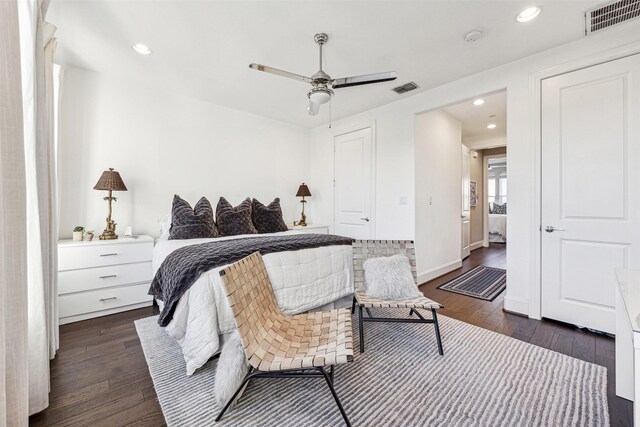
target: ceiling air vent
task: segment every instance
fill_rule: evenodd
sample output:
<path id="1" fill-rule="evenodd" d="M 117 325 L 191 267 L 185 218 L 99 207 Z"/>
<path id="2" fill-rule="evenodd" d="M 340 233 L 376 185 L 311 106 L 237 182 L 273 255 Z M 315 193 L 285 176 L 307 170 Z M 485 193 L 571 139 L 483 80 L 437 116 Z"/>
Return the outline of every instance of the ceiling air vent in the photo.
<path id="1" fill-rule="evenodd" d="M 392 90 L 398 94 L 403 94 L 410 91 L 414 90 L 418 88 L 418 85 L 414 82 L 410 82 L 403 85 L 393 88 Z"/>
<path id="2" fill-rule="evenodd" d="M 640 0 L 621 0 L 601 6 L 585 11 L 585 36 L 634 18 L 640 17 Z"/>

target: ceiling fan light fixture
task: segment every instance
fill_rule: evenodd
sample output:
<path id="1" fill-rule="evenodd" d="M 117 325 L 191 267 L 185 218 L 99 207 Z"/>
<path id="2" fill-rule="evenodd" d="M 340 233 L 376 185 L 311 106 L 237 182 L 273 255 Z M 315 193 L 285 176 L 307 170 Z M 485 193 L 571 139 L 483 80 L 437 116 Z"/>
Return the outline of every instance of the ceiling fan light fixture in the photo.
<path id="1" fill-rule="evenodd" d="M 319 49 L 319 70 L 310 77 L 301 75 L 256 63 L 252 63 L 248 66 L 252 69 L 311 84 L 312 88 L 307 94 L 309 101 L 309 105 L 307 111 L 312 115 L 316 114 L 319 110 L 320 106 L 329 102 L 334 93 L 332 89 L 348 88 L 349 87 L 392 81 L 398 77 L 397 73 L 393 71 L 332 79 L 323 69 L 323 62 L 322 47 L 328 40 L 328 36 L 324 33 L 319 33 L 315 35 L 314 40 Z M 413 84 L 415 89 L 417 85 Z"/>
<path id="2" fill-rule="evenodd" d="M 334 92 L 329 89 L 323 89 L 313 88 L 308 94 L 309 100 L 315 104 L 321 105 L 327 103 L 330 99 Z"/>

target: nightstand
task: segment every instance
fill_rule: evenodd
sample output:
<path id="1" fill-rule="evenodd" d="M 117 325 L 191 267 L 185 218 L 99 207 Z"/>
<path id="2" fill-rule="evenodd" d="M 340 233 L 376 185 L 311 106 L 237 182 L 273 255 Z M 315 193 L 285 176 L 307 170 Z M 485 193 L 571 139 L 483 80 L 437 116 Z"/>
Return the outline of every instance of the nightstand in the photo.
<path id="1" fill-rule="evenodd" d="M 152 296 L 147 294 L 152 278 L 152 257 L 154 241 L 150 236 L 139 236 L 135 238 L 122 238 L 114 240 L 99 240 L 78 242 L 70 240 L 62 240 L 58 242 L 58 295 L 60 324 L 64 324 L 152 305 Z"/>
<path id="2" fill-rule="evenodd" d="M 329 234 L 329 228 L 327 225 L 319 224 L 309 224 L 306 226 L 289 226 L 289 229 L 301 232 L 310 233 L 325 234 Z"/>

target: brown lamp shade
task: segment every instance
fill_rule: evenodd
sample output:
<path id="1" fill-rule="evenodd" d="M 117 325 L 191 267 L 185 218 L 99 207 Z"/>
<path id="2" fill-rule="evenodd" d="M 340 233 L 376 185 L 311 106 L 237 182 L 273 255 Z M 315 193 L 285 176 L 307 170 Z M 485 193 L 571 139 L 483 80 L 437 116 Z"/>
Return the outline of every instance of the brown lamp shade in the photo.
<path id="1" fill-rule="evenodd" d="M 124 183 L 119 173 L 112 168 L 108 168 L 110 170 L 104 171 L 96 185 L 94 186 L 94 190 L 100 190 L 123 191 L 127 191 L 127 188 Z"/>
<path id="2" fill-rule="evenodd" d="M 310 191 L 308 187 L 308 186 L 303 183 L 299 186 L 299 188 L 297 192 L 296 197 L 310 197 L 311 195 Z"/>

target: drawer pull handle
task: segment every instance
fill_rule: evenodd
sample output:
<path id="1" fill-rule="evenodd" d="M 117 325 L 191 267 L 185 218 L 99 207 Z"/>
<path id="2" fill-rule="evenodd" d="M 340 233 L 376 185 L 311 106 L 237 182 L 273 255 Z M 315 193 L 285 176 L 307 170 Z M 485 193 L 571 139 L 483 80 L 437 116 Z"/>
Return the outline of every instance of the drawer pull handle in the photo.
<path id="1" fill-rule="evenodd" d="M 100 300 L 101 302 L 105 302 L 110 300 L 114 300 L 118 298 L 114 296 L 114 297 L 105 298 L 101 298 Z"/>
<path id="2" fill-rule="evenodd" d="M 99 276 L 100 279 L 114 278 L 118 276 L 116 274 L 112 274 L 112 275 Z"/>
<path id="3" fill-rule="evenodd" d="M 119 254 L 117 253 L 108 253 L 106 254 L 100 254 L 101 257 L 111 256 L 115 256 Z"/>

